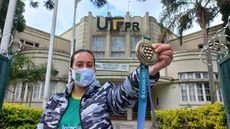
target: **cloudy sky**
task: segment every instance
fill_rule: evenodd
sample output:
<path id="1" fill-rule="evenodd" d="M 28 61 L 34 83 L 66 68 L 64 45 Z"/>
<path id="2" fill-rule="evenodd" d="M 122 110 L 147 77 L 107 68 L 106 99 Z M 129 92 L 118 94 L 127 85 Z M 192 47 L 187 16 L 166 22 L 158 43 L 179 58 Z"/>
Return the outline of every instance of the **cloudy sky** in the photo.
<path id="1" fill-rule="evenodd" d="M 76 14 L 76 23 L 78 23 L 82 17 L 87 16 L 89 11 L 91 11 L 94 17 L 95 16 L 106 16 L 107 12 L 110 11 L 112 16 L 123 16 L 125 15 L 127 11 L 129 11 L 131 16 L 144 16 L 145 12 L 149 12 L 149 15 L 155 17 L 158 21 L 160 12 L 162 10 L 162 6 L 160 2 L 160 0 L 148 0 L 145 2 L 140 2 L 136 0 L 109 0 L 108 4 L 102 8 L 97 9 L 99 8 L 94 7 L 90 1 L 91 0 L 81 0 L 78 4 Z M 43 5 L 42 1 L 40 0 L 40 4 L 38 9 L 37 7 L 36 9 L 30 7 L 29 4 L 28 0 L 24 3 L 26 3 L 26 10 L 24 14 L 26 21 L 27 25 L 50 33 L 51 31 L 52 17 L 53 12 L 49 10 L 46 9 Z M 56 33 L 54 34 L 58 35 L 64 32 L 70 28 L 71 28 L 72 24 L 73 24 L 74 0 L 59 0 L 58 3 L 57 21 L 56 24 Z M 215 21 L 211 24 L 211 26 L 216 25 L 222 23 L 221 20 L 221 16 L 218 16 Z M 187 34 L 200 30 L 198 26 L 194 26 L 194 28 L 189 30 L 184 33 Z"/>

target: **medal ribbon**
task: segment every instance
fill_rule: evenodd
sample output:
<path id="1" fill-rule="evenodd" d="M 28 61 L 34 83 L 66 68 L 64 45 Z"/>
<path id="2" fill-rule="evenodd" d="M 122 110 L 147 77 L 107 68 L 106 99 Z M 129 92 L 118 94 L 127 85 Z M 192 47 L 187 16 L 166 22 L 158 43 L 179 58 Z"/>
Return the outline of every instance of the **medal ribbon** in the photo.
<path id="1" fill-rule="evenodd" d="M 147 96 L 147 86 L 146 88 L 147 84 L 147 75 L 146 77 L 148 70 L 148 66 L 145 65 L 141 63 L 140 66 L 139 88 L 139 92 L 138 107 L 138 118 L 137 129 L 144 129 L 145 118 L 146 114 Z"/>
<path id="2" fill-rule="evenodd" d="M 154 111 L 154 107 L 152 101 L 151 95 L 151 91 L 149 75 L 149 71 L 148 66 L 141 63 L 140 65 L 140 69 L 139 84 L 139 91 L 138 108 L 138 114 L 137 129 L 144 129 L 144 126 L 146 114 L 147 98 L 147 87 L 148 89 L 148 90 L 150 102 L 152 113 L 153 119 L 154 117 L 155 128 L 158 129 L 158 126 L 156 116 Z"/>

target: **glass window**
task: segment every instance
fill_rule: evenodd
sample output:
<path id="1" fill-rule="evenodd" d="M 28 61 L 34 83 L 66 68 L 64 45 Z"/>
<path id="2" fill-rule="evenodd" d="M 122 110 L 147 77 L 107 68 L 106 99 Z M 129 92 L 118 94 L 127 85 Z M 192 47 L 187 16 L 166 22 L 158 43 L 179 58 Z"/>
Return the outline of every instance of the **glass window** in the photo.
<path id="1" fill-rule="evenodd" d="M 206 101 L 211 101 L 211 94 L 210 90 L 209 85 L 208 83 L 204 83 L 205 91 L 206 97 Z"/>
<path id="2" fill-rule="evenodd" d="M 193 74 L 194 73 L 187 73 L 187 79 L 194 79 Z"/>
<path id="3" fill-rule="evenodd" d="M 186 73 L 180 73 L 179 75 L 179 79 L 182 80 L 186 79 Z"/>
<path id="4" fill-rule="evenodd" d="M 209 84 L 207 80 L 206 82 L 198 83 L 184 83 L 180 84 L 181 89 L 181 93 L 182 101 L 211 101 L 211 94 Z M 201 72 L 203 73 L 179 73 L 178 76 L 179 80 L 183 80 L 190 79 L 188 80 L 194 79 L 192 80 L 199 79 L 208 79 L 208 73 Z M 223 101 L 222 96 L 221 89 L 218 89 L 216 92 L 215 99 L 218 101 Z M 218 77 L 218 75 L 216 74 L 214 74 L 214 79 L 217 79 Z M 187 96 L 189 97 L 186 97 Z"/>
<path id="5" fill-rule="evenodd" d="M 25 44 L 28 45 L 33 46 L 33 43 L 28 41 L 26 41 Z"/>
<path id="6" fill-rule="evenodd" d="M 190 101 L 196 101 L 195 87 L 193 83 L 189 83 L 188 85 L 189 89 L 189 93 Z"/>
<path id="7" fill-rule="evenodd" d="M 136 57 L 136 53 L 135 50 L 136 52 L 136 47 L 137 43 L 141 40 L 141 36 L 132 36 L 131 39 L 131 57 Z"/>
<path id="8" fill-rule="evenodd" d="M 203 79 L 208 79 L 208 73 L 203 73 Z"/>
<path id="9" fill-rule="evenodd" d="M 111 56 L 114 57 L 125 57 L 125 46 L 124 37 L 112 37 L 112 47 Z"/>
<path id="10" fill-rule="evenodd" d="M 24 96 L 26 91 L 26 86 L 22 86 L 21 90 L 20 99 L 22 99 L 23 98 L 24 100 Z"/>
<path id="11" fill-rule="evenodd" d="M 197 83 L 181 83 L 180 85 L 181 89 L 181 93 L 182 101 L 211 101 L 211 94 L 209 84 L 206 80 L 206 82 Z M 179 80 L 183 80 L 190 79 L 188 80 L 194 79 L 192 80 L 199 79 L 208 79 L 208 73 L 201 72 L 203 73 L 179 73 L 178 76 Z M 222 102 L 223 101 L 222 92 L 221 94 L 221 89 L 218 89 L 216 92 L 215 99 L 218 101 Z M 214 79 L 217 80 L 218 78 L 218 74 L 214 74 Z"/>
<path id="12" fill-rule="evenodd" d="M 181 88 L 182 101 L 188 101 L 187 88 L 188 87 L 184 84 L 180 84 Z"/>
<path id="13" fill-rule="evenodd" d="M 196 83 L 197 89 L 198 102 L 199 101 L 204 101 L 203 89 L 202 84 L 203 83 Z"/>
<path id="14" fill-rule="evenodd" d="M 37 43 L 35 43 L 35 47 L 39 47 L 39 44 Z"/>
<path id="15" fill-rule="evenodd" d="M 20 99 L 21 87 L 23 86 L 19 85 L 21 86 L 17 86 L 15 90 L 15 97 L 16 99 Z M 16 83 L 16 85 L 17 85 L 17 84 Z"/>
<path id="16" fill-rule="evenodd" d="M 40 93 L 40 86 L 41 82 L 38 82 L 34 87 L 33 98 L 35 99 L 39 99 L 40 95 L 39 97 Z"/>
<path id="17" fill-rule="evenodd" d="M 196 79 L 200 79 L 201 78 L 201 74 L 199 73 L 195 73 L 195 77 Z"/>
<path id="18" fill-rule="evenodd" d="M 53 81 L 51 81 L 50 84 L 50 89 L 49 93 L 50 91 L 50 96 L 54 95 L 56 92 L 56 85 L 57 83 Z"/>
<path id="19" fill-rule="evenodd" d="M 97 57 L 104 57 L 105 55 L 105 41 L 106 41 L 104 36 L 93 36 L 92 41 L 92 51 L 96 58 Z"/>

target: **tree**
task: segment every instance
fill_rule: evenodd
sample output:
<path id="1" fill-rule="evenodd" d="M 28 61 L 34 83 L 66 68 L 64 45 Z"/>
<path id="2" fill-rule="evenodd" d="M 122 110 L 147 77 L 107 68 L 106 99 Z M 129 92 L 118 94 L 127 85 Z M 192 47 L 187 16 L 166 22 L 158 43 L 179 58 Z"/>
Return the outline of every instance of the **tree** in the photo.
<path id="1" fill-rule="evenodd" d="M 1 14 L 1 9 L 3 1 L 4 0 L 0 0 L 0 12 Z"/>
<path id="2" fill-rule="evenodd" d="M 31 67 L 27 69 L 21 71 L 19 77 L 22 81 L 24 88 L 27 83 L 28 89 L 28 93 L 27 100 L 30 100 L 29 101 L 29 108 L 31 106 L 33 91 L 35 86 L 38 82 L 39 81 L 43 81 L 45 80 L 46 68 L 47 65 L 45 64 L 41 64 L 37 65 L 34 65 Z M 57 76 L 58 72 L 55 68 L 54 69 L 52 65 L 51 73 L 51 77 L 53 77 Z M 23 101 L 23 96 L 21 96 L 21 100 Z M 21 94 L 24 95 L 24 93 Z M 28 101 L 25 101 L 27 102 L 28 102 Z"/>
<path id="3" fill-rule="evenodd" d="M 13 55 L 11 66 L 9 78 L 9 85 L 10 83 L 13 87 L 13 91 L 7 90 L 10 91 L 13 95 L 13 99 L 12 101 L 14 102 L 15 89 L 20 82 L 22 85 L 22 89 L 26 87 L 26 85 L 28 86 L 28 90 L 29 96 L 27 96 L 27 97 L 29 101 L 29 107 L 31 104 L 33 92 L 33 89 L 35 85 L 36 85 L 38 81 L 43 81 L 45 80 L 46 68 L 47 65 L 46 64 L 42 64 L 36 65 L 31 61 L 29 57 L 27 57 L 21 53 L 19 53 L 14 56 Z M 51 77 L 55 77 L 59 73 L 57 69 L 55 69 L 52 65 L 51 72 Z M 23 90 L 20 97 L 21 99 L 21 103 L 23 103 L 24 94 L 25 94 Z"/>
<path id="4" fill-rule="evenodd" d="M 6 90 L 9 91 L 13 94 L 13 100 L 12 100 L 14 103 L 14 99 L 15 97 L 14 96 L 16 87 L 18 82 L 21 82 L 21 72 L 23 69 L 27 69 L 31 67 L 33 64 L 33 63 L 29 58 L 24 56 L 23 54 L 19 53 L 17 55 L 13 56 L 11 64 L 10 72 L 9 77 L 9 84 L 11 84 L 13 87 L 13 91 L 8 90 L 10 89 Z M 9 85 L 8 86 L 9 89 Z"/>
<path id="5" fill-rule="evenodd" d="M 26 23 L 25 19 L 24 18 L 23 13 L 25 10 L 25 5 L 23 1 L 21 0 L 17 0 L 17 6 L 15 11 L 15 15 L 14 19 L 13 28 L 12 27 L 13 32 L 16 30 L 20 32 L 22 32 L 24 30 Z M 4 25 L 6 17 L 9 1 L 10 0 L 3 0 L 3 1 L 0 13 L 0 29 L 3 30 Z"/>
<path id="6" fill-rule="evenodd" d="M 90 0 L 90 1 L 95 7 L 100 8 L 107 4 L 107 0 Z M 44 0 L 44 5 L 47 9 L 52 10 L 54 8 L 54 4 L 55 4 L 54 0 L 46 0 L 45 2 Z M 38 1 L 30 0 L 29 1 L 31 6 L 36 8 L 37 7 L 39 6 L 39 2 Z"/>
<path id="7" fill-rule="evenodd" d="M 228 21 L 228 17 L 230 16 L 230 7 L 229 9 L 230 5 L 230 1 L 228 0 L 215 0 L 217 1 L 217 5 L 219 8 L 220 12 L 222 15 L 222 20 L 224 23 L 224 25 L 226 25 Z"/>
<path id="8" fill-rule="evenodd" d="M 222 15 L 222 20 L 224 23 L 223 22 L 223 27 L 226 27 L 225 31 L 225 35 L 228 35 L 228 37 L 226 37 L 226 39 L 228 43 L 229 44 L 225 44 L 228 48 L 230 53 L 230 25 L 229 21 L 230 13 L 230 7 L 229 9 L 230 5 L 230 1 L 228 0 L 217 0 L 217 4 L 220 10 L 220 12 Z M 229 26 L 226 26 L 227 25 Z"/>
<path id="9" fill-rule="evenodd" d="M 203 47 L 207 47 L 206 54 L 206 60 L 207 64 L 209 81 L 209 85 L 211 93 L 211 101 L 213 104 L 215 100 L 214 87 L 213 66 L 212 62 L 211 53 L 211 52 L 208 46 L 208 28 L 210 23 L 218 13 L 218 9 L 215 5 L 215 0 L 164 0 L 160 0 L 163 5 L 163 10 L 160 15 L 161 16 L 160 21 L 163 24 L 167 26 L 173 22 L 173 26 L 172 24 L 169 29 L 172 31 L 176 26 L 180 37 L 180 42 L 182 46 L 182 39 L 183 31 L 191 28 L 196 21 L 200 27 L 202 32 L 203 42 Z M 171 19 L 176 19 L 174 20 Z"/>

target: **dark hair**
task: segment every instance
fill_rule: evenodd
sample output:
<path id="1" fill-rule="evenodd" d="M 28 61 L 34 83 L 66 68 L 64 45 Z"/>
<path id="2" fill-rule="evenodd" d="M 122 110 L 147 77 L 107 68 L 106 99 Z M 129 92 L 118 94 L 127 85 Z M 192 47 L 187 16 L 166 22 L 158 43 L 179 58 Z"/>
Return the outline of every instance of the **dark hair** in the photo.
<path id="1" fill-rule="evenodd" d="M 74 56 L 79 53 L 82 52 L 87 52 L 92 55 L 94 64 L 95 66 L 95 59 L 94 55 L 90 50 L 86 49 L 80 49 L 76 51 L 75 51 L 71 57 L 70 67 L 72 68 L 74 60 Z"/>

